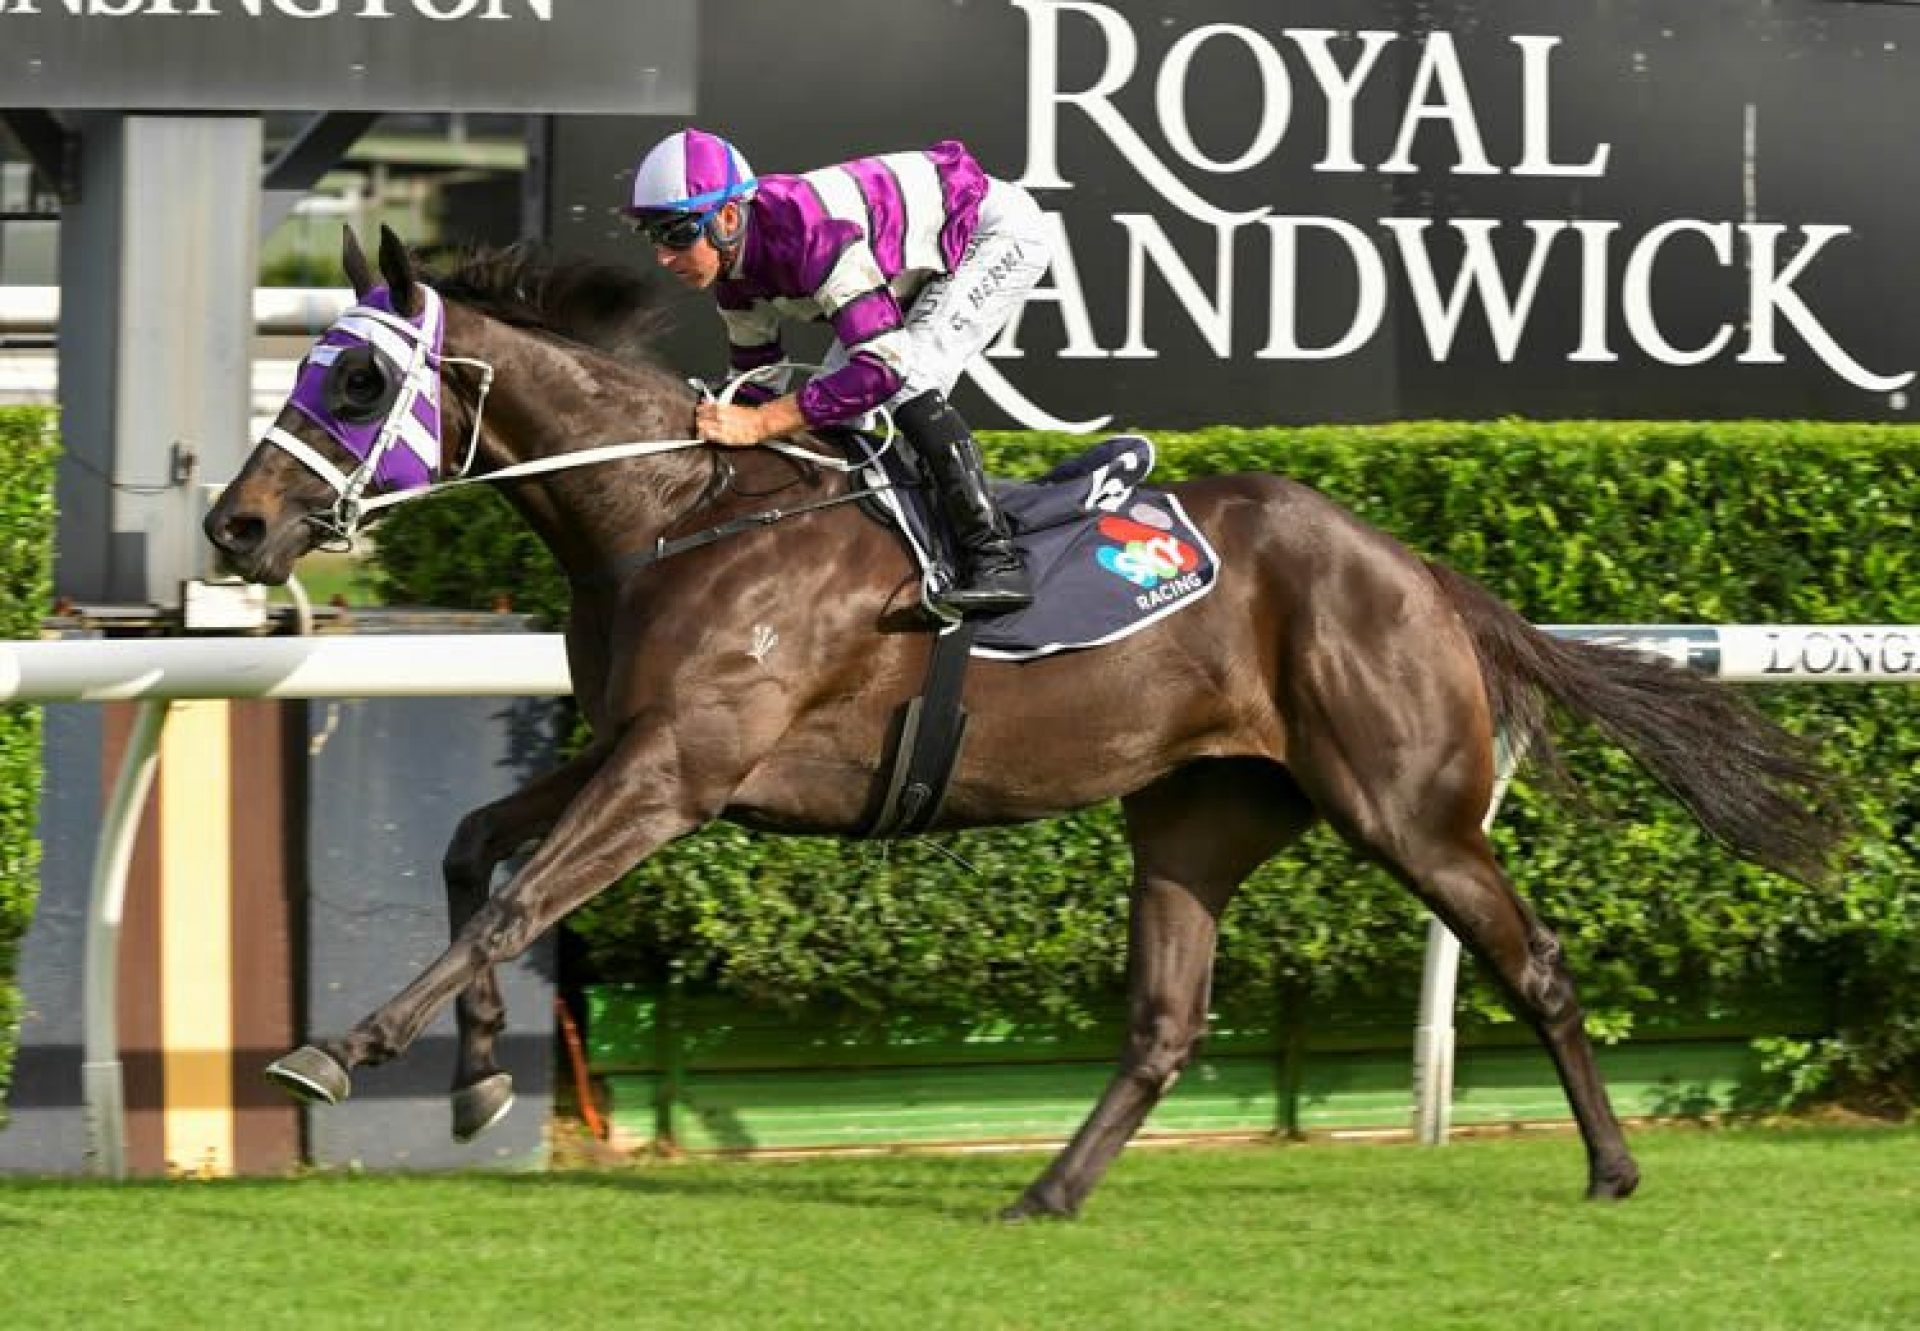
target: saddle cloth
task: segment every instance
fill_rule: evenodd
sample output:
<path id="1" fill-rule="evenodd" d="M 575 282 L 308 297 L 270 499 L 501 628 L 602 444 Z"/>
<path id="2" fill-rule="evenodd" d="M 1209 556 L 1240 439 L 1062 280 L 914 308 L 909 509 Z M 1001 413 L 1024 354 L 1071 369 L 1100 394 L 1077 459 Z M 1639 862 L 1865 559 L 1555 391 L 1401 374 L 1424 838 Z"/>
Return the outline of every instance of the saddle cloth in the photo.
<path id="1" fill-rule="evenodd" d="M 1021 661 L 1117 641 L 1203 599 L 1215 586 L 1219 563 L 1213 549 L 1172 494 L 1143 485 L 1154 464 L 1153 444 L 1142 436 L 1113 436 L 1033 482 L 993 482 L 994 490 L 1035 583 L 1035 603 L 1021 612 L 978 619 L 972 656 Z M 930 515 L 933 497 L 904 450 L 895 446 L 860 472 L 874 499 L 898 528 L 922 573 L 922 598 L 931 602 L 952 556 L 942 523 Z M 863 439 L 870 458 L 875 444 Z"/>

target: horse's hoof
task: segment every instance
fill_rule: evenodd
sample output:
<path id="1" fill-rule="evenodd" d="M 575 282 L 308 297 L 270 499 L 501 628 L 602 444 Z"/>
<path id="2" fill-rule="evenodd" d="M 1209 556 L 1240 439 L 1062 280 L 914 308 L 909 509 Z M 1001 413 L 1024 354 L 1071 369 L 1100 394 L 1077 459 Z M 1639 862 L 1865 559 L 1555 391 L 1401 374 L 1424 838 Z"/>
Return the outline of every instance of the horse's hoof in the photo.
<path id="1" fill-rule="evenodd" d="M 510 1073 L 496 1072 L 452 1094 L 453 1136 L 456 1141 L 465 1143 L 484 1133 L 502 1119 L 513 1106 L 515 1098 Z"/>
<path id="2" fill-rule="evenodd" d="M 1076 1219 L 1077 1210 L 1060 1201 L 1049 1200 L 1030 1191 L 1024 1194 L 1014 1203 L 1002 1209 L 998 1216 L 1000 1221 L 1011 1224 L 1046 1220 L 1059 1221 Z"/>
<path id="3" fill-rule="evenodd" d="M 1623 1200 L 1632 1195 L 1639 1185 L 1640 1179 L 1638 1168 L 1630 1159 L 1595 1172 L 1591 1178 L 1586 1196 L 1589 1201 L 1614 1201 Z"/>
<path id="4" fill-rule="evenodd" d="M 334 1057 L 314 1046 L 306 1045 L 286 1055 L 269 1065 L 265 1072 L 266 1077 L 295 1098 L 312 1103 L 335 1105 L 347 1099 L 350 1093 L 350 1080 L 347 1072 Z"/>

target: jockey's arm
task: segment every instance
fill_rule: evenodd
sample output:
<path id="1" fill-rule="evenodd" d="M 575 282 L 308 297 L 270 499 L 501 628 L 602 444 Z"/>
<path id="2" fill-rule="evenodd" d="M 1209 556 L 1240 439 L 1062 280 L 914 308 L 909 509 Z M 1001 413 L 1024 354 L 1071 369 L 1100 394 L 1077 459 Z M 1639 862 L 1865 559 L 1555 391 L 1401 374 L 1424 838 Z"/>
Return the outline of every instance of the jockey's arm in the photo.
<path id="1" fill-rule="evenodd" d="M 696 411 L 696 426 L 701 438 L 727 446 L 753 446 L 771 438 L 785 437 L 809 426 L 823 426 L 857 418 L 886 400 L 900 387 L 905 360 L 904 317 L 864 237 L 847 245 L 815 296 L 840 342 L 850 352 L 846 364 L 809 382 L 803 389 L 757 406 L 702 404 Z M 735 344 L 765 332 L 748 322 L 758 311 L 721 310 Z"/>
<path id="2" fill-rule="evenodd" d="M 757 406 L 703 402 L 696 407 L 695 424 L 699 437 L 709 442 L 731 447 L 750 447 L 771 439 L 791 436 L 805 428 L 806 423 L 797 394 L 788 394 Z"/>

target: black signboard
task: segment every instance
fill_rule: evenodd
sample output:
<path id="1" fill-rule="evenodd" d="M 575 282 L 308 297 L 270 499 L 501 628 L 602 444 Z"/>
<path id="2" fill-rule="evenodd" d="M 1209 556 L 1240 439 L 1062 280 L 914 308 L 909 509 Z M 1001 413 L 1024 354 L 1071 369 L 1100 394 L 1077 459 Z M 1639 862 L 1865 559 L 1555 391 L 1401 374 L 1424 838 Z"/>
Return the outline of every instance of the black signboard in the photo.
<path id="1" fill-rule="evenodd" d="M 357 110 L 497 111 L 627 113 L 683 111 L 691 107 L 696 28 L 694 0 L 0 0 L 0 107 L 166 111 Z"/>
<path id="2" fill-rule="evenodd" d="M 1920 361 L 1920 152 L 1920 8 L 1816 0 L 1372 0 L 814 0 L 806 6 L 719 0 L 703 7 L 696 122 L 734 138 L 758 171 L 796 171 L 951 136 L 963 138 L 992 173 L 1027 185 L 1058 224 L 1055 268 L 1014 332 L 997 345 L 967 402 L 982 420 L 1156 425 L 1493 415 L 1910 418 Z M 560 119 L 552 128 L 547 218 L 560 246 L 651 261 L 610 219 L 634 160 L 677 119 Z M 692 304 L 684 349 L 718 365 L 718 324 Z"/>

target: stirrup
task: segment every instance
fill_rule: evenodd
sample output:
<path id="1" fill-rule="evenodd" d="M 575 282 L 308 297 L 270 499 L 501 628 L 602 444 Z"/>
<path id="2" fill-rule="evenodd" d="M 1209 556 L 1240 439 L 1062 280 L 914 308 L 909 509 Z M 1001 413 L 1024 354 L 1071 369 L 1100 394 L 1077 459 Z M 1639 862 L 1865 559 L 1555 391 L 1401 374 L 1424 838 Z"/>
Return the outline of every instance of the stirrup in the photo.
<path id="1" fill-rule="evenodd" d="M 937 599 L 942 608 L 961 615 L 977 614 L 986 615 L 1008 613 L 1026 608 L 1032 604 L 1034 597 L 1030 576 L 1016 555 L 1000 560 L 989 559 L 984 567 L 968 567 L 964 576 L 942 590 Z"/>
<path id="2" fill-rule="evenodd" d="M 936 613 L 958 618 L 989 617 L 1023 610 L 1031 606 L 1033 599 L 1031 593 L 999 591 L 989 589 L 951 588 L 938 595 L 935 608 Z"/>

